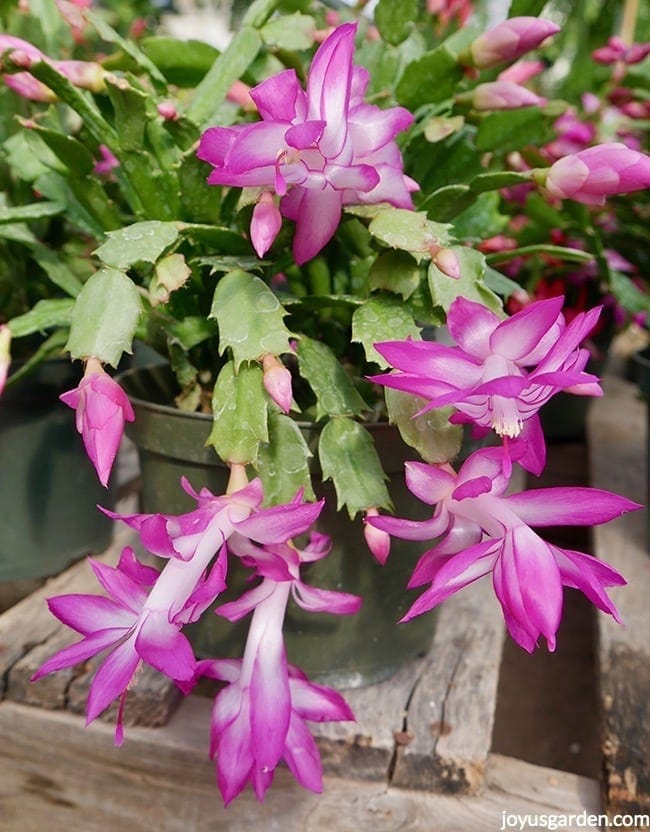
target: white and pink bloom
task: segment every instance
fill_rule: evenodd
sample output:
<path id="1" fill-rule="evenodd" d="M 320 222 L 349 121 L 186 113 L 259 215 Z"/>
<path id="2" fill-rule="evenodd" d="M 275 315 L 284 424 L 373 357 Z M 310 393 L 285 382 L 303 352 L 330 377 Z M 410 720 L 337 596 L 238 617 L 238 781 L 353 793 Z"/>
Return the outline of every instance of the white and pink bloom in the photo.
<path id="1" fill-rule="evenodd" d="M 100 481 L 106 488 L 124 430 L 125 422 L 135 420 L 134 412 L 128 398 L 120 386 L 103 368 L 97 359 L 92 358 L 87 361 L 85 373 L 79 385 L 75 388 L 61 395 L 60 399 L 76 411 L 76 429 L 82 436 L 85 449 L 97 472 Z"/>
<path id="2" fill-rule="evenodd" d="M 539 409 L 558 391 L 563 390 L 581 395 L 602 395 L 598 379 L 584 371 L 589 355 L 580 345 L 597 321 L 600 310 L 596 308 L 578 316 L 566 325 L 562 312 L 563 297 L 556 297 L 532 303 L 509 318 L 502 319 L 479 303 L 459 297 L 451 304 L 446 323 L 455 345 L 412 340 L 377 343 L 374 347 L 396 371 L 373 377 L 379 384 L 426 398 L 427 410 L 452 404 L 457 410 L 450 420 L 457 423 L 472 422 L 485 429 L 491 429 L 507 440 L 523 440 L 527 450 L 520 463 L 535 474 L 541 472 L 545 458 L 545 448 L 538 415 Z"/>
<path id="3" fill-rule="evenodd" d="M 430 584 L 401 620 L 406 621 L 429 610 L 459 590 L 483 576 L 491 574 L 495 593 L 501 605 L 507 627 L 513 639 L 528 652 L 534 651 L 540 637 L 544 637 L 550 650 L 554 650 L 562 612 L 563 586 L 581 590 L 591 602 L 620 622 L 618 612 L 605 590 L 625 583 L 625 579 L 613 568 L 591 556 L 545 542 L 531 527 L 566 525 L 590 526 L 606 522 L 641 506 L 625 498 L 600 489 L 577 487 L 534 489 L 508 495 L 509 476 L 504 475 L 500 449 L 490 448 L 473 453 L 456 473 L 448 464 L 436 466 L 417 462 L 406 463 L 406 482 L 412 493 L 425 503 L 437 506 L 430 520 L 414 521 L 384 516 L 369 518 L 368 522 L 394 536 L 411 540 L 440 540 L 422 555 L 409 582 L 410 588 Z"/>
<path id="4" fill-rule="evenodd" d="M 592 146 L 573 155 L 559 159 L 546 171 L 539 171 L 539 181 L 552 198 L 571 199 L 589 205 L 603 205 L 608 196 L 633 192 L 650 187 L 650 156 L 628 147 L 624 143 L 612 142 Z"/>
<path id="5" fill-rule="evenodd" d="M 318 561 L 329 553 L 330 539 L 314 532 L 303 550 L 296 547 L 288 536 L 307 531 L 324 506 L 320 503 L 302 505 L 302 527 L 287 528 L 283 540 L 270 533 L 262 514 L 254 514 L 240 524 L 228 543 L 228 550 L 254 569 L 261 582 L 238 599 L 217 608 L 217 613 L 234 622 L 253 612 L 243 660 L 239 661 L 217 661 L 200 665 L 197 671 L 230 683 L 217 695 L 213 712 L 211 754 L 216 760 L 218 784 L 226 805 L 250 782 L 258 799 L 262 800 L 272 781 L 275 770 L 282 758 L 302 786 L 317 792 L 322 791 L 322 769 L 315 742 L 304 721 L 354 720 L 353 714 L 341 696 L 333 690 L 310 683 L 299 670 L 288 665 L 282 633 L 285 612 L 290 593 L 299 606 L 309 611 L 348 615 L 357 613 L 362 599 L 347 593 L 316 588 L 303 583 L 300 574 L 301 564 Z M 300 506 L 301 494 L 292 505 Z"/>
<path id="6" fill-rule="evenodd" d="M 460 60 L 480 69 L 490 68 L 506 62 L 514 61 L 538 47 L 549 37 L 560 31 L 560 26 L 550 21 L 535 17 L 523 16 L 508 19 L 491 28 L 475 39 L 460 57 Z"/>
<path id="7" fill-rule="evenodd" d="M 293 250 L 295 261 L 301 264 L 315 256 L 332 237 L 338 225 L 343 205 L 355 203 L 368 204 L 386 202 L 401 208 L 412 208 L 410 193 L 418 186 L 404 174 L 401 154 L 394 140 L 397 134 L 411 125 L 414 117 L 403 107 L 382 108 L 362 102 L 369 78 L 367 70 L 352 64 L 356 24 L 346 23 L 337 28 L 317 50 L 309 71 L 306 90 L 302 89 L 294 70 L 286 70 L 264 81 L 249 92 L 262 118 L 262 122 L 225 127 L 210 127 L 202 134 L 197 155 L 215 168 L 207 180 L 211 184 L 258 188 L 281 196 L 279 212 L 296 223 Z M 277 232 L 277 214 L 266 198 L 254 219 L 253 236 L 256 249 L 265 251 Z"/>

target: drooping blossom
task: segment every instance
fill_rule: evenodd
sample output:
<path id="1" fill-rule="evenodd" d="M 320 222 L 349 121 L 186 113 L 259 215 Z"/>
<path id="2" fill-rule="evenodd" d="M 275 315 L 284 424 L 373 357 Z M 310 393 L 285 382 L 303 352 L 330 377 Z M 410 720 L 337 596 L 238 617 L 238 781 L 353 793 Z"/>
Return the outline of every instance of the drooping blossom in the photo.
<path id="1" fill-rule="evenodd" d="M 16 66 L 24 68 L 25 72 L 6 73 L 2 76 L 5 84 L 18 94 L 31 100 L 49 102 L 56 100 L 56 94 L 28 72 L 33 63 L 47 62 L 76 86 L 96 92 L 103 90 L 105 71 L 98 62 L 74 60 L 52 60 L 32 44 L 20 38 L 6 34 L 0 34 L 0 54 L 7 53 L 7 60 Z"/>
<path id="2" fill-rule="evenodd" d="M 436 466 L 418 462 L 406 463 L 406 482 L 412 493 L 425 503 L 436 506 L 432 518 L 424 521 L 404 520 L 380 515 L 367 521 L 392 535 L 411 540 L 440 540 L 421 556 L 409 583 L 409 588 L 430 584 L 403 617 L 404 622 L 431 609 L 456 592 L 481 577 L 491 574 L 495 593 L 501 605 L 507 627 L 513 639 L 528 652 L 532 652 L 541 636 L 546 639 L 549 650 L 554 650 L 562 612 L 563 586 L 581 590 L 592 603 L 620 623 L 618 612 L 605 590 L 625 583 L 625 579 L 610 566 L 589 555 L 547 543 L 531 527 L 566 525 L 590 526 L 606 522 L 641 506 L 625 498 L 600 489 L 577 487 L 533 489 L 506 496 L 509 479 L 504 473 L 499 449 L 489 448 L 472 453 L 457 473 L 447 464 Z"/>
<path id="3" fill-rule="evenodd" d="M 11 363 L 11 352 L 10 350 L 12 334 L 11 330 L 8 326 L 4 324 L 0 326 L 0 396 L 3 392 Z"/>
<path id="4" fill-rule="evenodd" d="M 650 187 L 650 157 L 619 142 L 612 142 L 597 145 L 558 160 L 548 170 L 539 172 L 537 179 L 552 197 L 560 199 L 571 199 L 589 205 L 604 205 L 608 196 L 628 193 Z"/>
<path id="5" fill-rule="evenodd" d="M 211 184 L 261 188 L 281 196 L 279 208 L 282 215 L 296 223 L 293 250 L 295 261 L 302 264 L 317 254 L 333 235 L 338 225 L 343 204 L 387 202 L 401 208 L 412 208 L 410 192 L 418 187 L 404 174 L 401 154 L 394 140 L 396 134 L 410 126 L 414 117 L 403 107 L 383 109 L 362 102 L 369 78 L 367 70 L 352 65 L 356 24 L 346 23 L 337 28 L 317 50 L 309 70 L 306 91 L 301 88 L 295 70 L 286 70 L 264 81 L 250 91 L 262 118 L 260 123 L 208 128 L 202 135 L 197 155 L 215 167 L 207 180 Z"/>
<path id="6" fill-rule="evenodd" d="M 530 16 L 509 18 L 479 35 L 459 57 L 461 61 L 479 69 L 490 68 L 506 62 L 514 61 L 538 47 L 549 37 L 560 31 L 560 26 L 548 20 Z"/>
<path id="7" fill-rule="evenodd" d="M 91 358 L 87 362 L 84 376 L 77 387 L 61 395 L 59 399 L 76 411 L 76 429 L 82 436 L 85 449 L 97 472 L 101 485 L 107 486 L 113 464 L 123 435 L 125 422 L 135 420 L 133 409 L 126 395 L 118 383 L 111 378 L 97 359 Z"/>
<path id="8" fill-rule="evenodd" d="M 544 465 L 545 448 L 538 415 L 539 409 L 558 391 L 563 390 L 581 395 L 603 395 L 597 378 L 583 371 L 590 354 L 580 345 L 597 321 L 600 311 L 598 307 L 577 316 L 567 326 L 561 311 L 564 298 L 556 297 L 532 303 L 505 320 L 478 303 L 458 296 L 451 305 L 447 317 L 447 325 L 455 345 L 409 340 L 377 343 L 374 347 L 396 371 L 374 376 L 375 382 L 423 397 L 428 401 L 427 410 L 452 404 L 458 410 L 449 420 L 456 423 L 470 422 L 487 429 L 494 429 L 498 435 L 508 440 L 522 440 L 527 450 L 520 463 L 529 471 L 540 473 Z"/>
<path id="9" fill-rule="evenodd" d="M 261 582 L 235 601 L 221 605 L 216 612 L 234 622 L 253 612 L 243 659 L 202 662 L 197 668 L 197 675 L 207 675 L 227 682 L 229 686 L 218 693 L 214 704 L 211 735 L 211 756 L 216 759 L 217 781 L 226 805 L 250 782 L 258 799 L 262 800 L 272 781 L 275 769 L 282 758 L 302 786 L 315 791 L 322 791 L 322 772 L 318 750 L 304 721 L 351 720 L 355 718 L 338 692 L 309 682 L 299 670 L 288 665 L 282 634 L 284 615 L 290 595 L 306 611 L 352 614 L 358 611 L 362 599 L 348 593 L 319 589 L 305 584 L 300 577 L 300 565 L 316 561 L 326 556 L 330 548 L 330 539 L 324 535 L 312 532 L 308 545 L 299 550 L 291 540 L 292 535 L 305 533 L 321 511 L 323 503 L 302 504 L 300 493 L 292 504 L 300 513 L 300 522 L 287 525 L 281 532 L 281 518 L 273 531 L 262 514 L 253 514 L 237 526 L 237 531 L 229 538 L 228 549 L 261 578 Z"/>
<path id="10" fill-rule="evenodd" d="M 512 81 L 495 81 L 477 85 L 472 92 L 472 106 L 478 111 L 490 110 L 513 109 L 530 106 L 541 106 L 547 101 L 525 87 Z"/>

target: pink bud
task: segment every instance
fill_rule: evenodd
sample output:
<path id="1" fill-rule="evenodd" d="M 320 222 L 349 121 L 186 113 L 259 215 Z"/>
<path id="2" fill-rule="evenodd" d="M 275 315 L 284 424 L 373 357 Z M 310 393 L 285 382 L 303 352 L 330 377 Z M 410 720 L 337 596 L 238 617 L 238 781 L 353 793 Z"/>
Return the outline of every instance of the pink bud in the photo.
<path id="1" fill-rule="evenodd" d="M 267 252 L 279 232 L 282 222 L 282 216 L 271 192 L 265 190 L 260 197 L 253 211 L 250 228 L 251 241 L 256 252 L 260 258 Z"/>
<path id="2" fill-rule="evenodd" d="M 228 91 L 226 98 L 233 103 L 237 104 L 246 111 L 253 112 L 257 112 L 257 107 L 250 95 L 250 86 L 240 80 L 236 80 L 232 85 Z"/>
<path id="3" fill-rule="evenodd" d="M 576 154 L 559 159 L 545 172 L 536 178 L 543 185 L 551 196 L 560 199 L 569 198 L 588 205 L 603 205 L 607 196 L 631 192 L 644 189 L 650 186 L 650 157 L 617 142 L 596 145 Z"/>
<path id="4" fill-rule="evenodd" d="M 289 413 L 293 401 L 292 388 L 292 380 L 290 371 L 283 365 L 275 355 L 269 354 L 265 354 L 262 359 L 263 375 L 263 381 L 265 389 L 271 398 L 281 409 L 285 413 Z"/>
<path id="5" fill-rule="evenodd" d="M 472 103 L 475 110 L 493 110 L 512 109 L 529 106 L 545 104 L 545 99 L 541 98 L 525 87 L 510 81 L 496 81 L 478 85 L 473 91 Z"/>
<path id="6" fill-rule="evenodd" d="M 50 103 L 57 100 L 56 95 L 47 87 L 27 72 L 21 72 L 10 75 L 3 76 L 3 80 L 7 86 L 20 96 L 29 100 Z"/>
<path id="7" fill-rule="evenodd" d="M 163 119 L 173 121 L 178 119 L 179 115 L 174 103 L 169 101 L 165 101 L 157 105 L 157 110 L 159 114 Z"/>
<path id="8" fill-rule="evenodd" d="M 0 394 L 3 392 L 11 362 L 11 356 L 10 349 L 12 333 L 8 325 L 0 325 Z"/>
<path id="9" fill-rule="evenodd" d="M 121 387 L 104 371 L 100 362 L 94 358 L 90 358 L 87 363 L 85 374 L 78 387 L 61 395 L 60 399 L 76 411 L 76 429 L 82 436 L 85 449 L 96 470 L 101 484 L 107 486 L 112 467 L 123 435 L 125 421 L 133 421 L 135 417 L 131 404 Z"/>
<path id="10" fill-rule="evenodd" d="M 451 278 L 458 280 L 461 276 L 460 262 L 456 254 L 453 250 L 446 248 L 441 248 L 432 260 L 441 272 Z"/>
<path id="11" fill-rule="evenodd" d="M 105 72 L 100 63 L 74 60 L 67 60 L 65 61 L 51 61 L 52 65 L 73 84 L 78 87 L 93 92 L 102 92 L 105 88 L 104 80 Z"/>
<path id="12" fill-rule="evenodd" d="M 390 550 L 390 537 L 388 533 L 375 527 L 369 523 L 364 522 L 364 536 L 369 549 L 377 561 L 382 565 L 384 565 L 388 557 Z M 379 515 L 377 508 L 371 508 L 366 511 L 365 519 Z"/>
<path id="13" fill-rule="evenodd" d="M 462 62 L 481 69 L 489 68 L 507 62 L 514 61 L 530 51 L 540 46 L 546 38 L 557 33 L 561 27 L 550 21 L 535 17 L 514 17 L 500 23 L 483 33 L 471 43 L 468 49 L 459 58 Z"/>
<path id="14" fill-rule="evenodd" d="M 545 64 L 541 61 L 519 61 L 498 74 L 497 80 L 502 81 L 508 81 L 520 84 L 526 83 L 527 81 L 541 73 L 545 68 Z"/>

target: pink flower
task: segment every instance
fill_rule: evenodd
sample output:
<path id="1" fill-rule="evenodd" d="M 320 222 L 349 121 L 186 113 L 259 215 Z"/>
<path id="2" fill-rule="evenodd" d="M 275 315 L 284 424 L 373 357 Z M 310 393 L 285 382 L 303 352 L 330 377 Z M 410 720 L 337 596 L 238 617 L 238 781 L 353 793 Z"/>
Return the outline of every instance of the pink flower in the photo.
<path id="1" fill-rule="evenodd" d="M 122 438 L 125 422 L 134 420 L 134 412 L 126 395 L 120 386 L 103 369 L 99 361 L 95 359 L 88 359 L 85 373 L 78 387 L 61 395 L 59 399 L 76 411 L 76 429 L 82 436 L 86 452 L 93 464 L 102 485 L 107 486 L 112 467 Z"/>
<path id="2" fill-rule="evenodd" d="M 617 142 L 597 145 L 558 160 L 546 171 L 541 173 L 539 180 L 552 197 L 562 199 L 571 199 L 589 205 L 603 205 L 608 196 L 641 190 L 650 186 L 650 157 Z"/>
<path id="3" fill-rule="evenodd" d="M 263 511 L 240 523 L 228 543 L 229 550 L 254 569 L 262 581 L 235 601 L 221 605 L 216 612 L 234 622 L 253 612 L 243 659 L 200 663 L 198 673 L 227 681 L 230 685 L 217 695 L 213 711 L 211 756 L 216 758 L 218 784 L 226 805 L 250 782 L 258 799 L 262 801 L 282 758 L 302 786 L 317 792 L 322 790 L 321 764 L 315 743 L 304 721 L 349 720 L 355 718 L 340 694 L 327 688 L 311 684 L 298 669 L 288 666 L 282 635 L 282 627 L 289 594 L 305 610 L 350 615 L 358 611 L 362 599 L 350 594 L 308 586 L 300 579 L 301 564 L 317 561 L 327 555 L 330 547 L 329 537 L 312 533 L 309 544 L 301 550 L 291 543 L 290 536 L 306 532 L 321 511 L 323 503 L 302 504 L 300 493 L 292 504 L 297 520 L 280 531 L 289 506 L 266 510 L 277 514 L 277 530 L 271 534 Z"/>
<path id="4" fill-rule="evenodd" d="M 368 82 L 367 70 L 352 65 L 356 24 L 346 23 L 335 30 L 317 50 L 309 71 L 306 92 L 300 87 L 295 70 L 287 70 L 266 80 L 250 91 L 263 120 L 253 124 L 208 128 L 202 135 L 197 155 L 215 167 L 207 182 L 212 184 L 262 188 L 280 195 L 280 213 L 297 224 L 292 251 L 296 262 L 302 264 L 317 254 L 333 235 L 339 222 L 342 206 L 346 204 L 388 202 L 400 208 L 412 208 L 410 192 L 418 187 L 403 172 L 402 158 L 394 139 L 397 133 L 409 127 L 413 120 L 412 115 L 402 107 L 383 109 L 362 102 Z M 263 217 L 256 216 L 255 243 L 262 248 L 271 244 L 270 236 L 278 221 L 266 209 Z"/>
<path id="5" fill-rule="evenodd" d="M 523 107 L 544 104 L 546 100 L 538 96 L 533 92 L 520 84 L 510 81 L 496 81 L 480 84 L 473 90 L 472 99 L 473 107 L 477 110 L 513 109 Z"/>
<path id="6" fill-rule="evenodd" d="M 428 401 L 426 410 L 452 404 L 459 411 L 451 417 L 451 422 L 472 422 L 485 429 L 493 429 L 504 438 L 525 440 L 527 451 L 520 464 L 537 474 L 543 469 L 545 449 L 537 412 L 559 389 L 583 395 L 601 395 L 598 379 L 583 371 L 590 353 L 579 346 L 596 322 L 601 310 L 595 309 L 578 316 L 567 326 L 562 313 L 563 297 L 534 302 L 505 320 L 478 303 L 459 297 L 452 303 L 447 316 L 448 329 L 456 344 L 452 346 L 434 342 L 409 340 L 377 343 L 374 347 L 397 371 L 373 377 L 378 383 L 423 397 Z"/>
<path id="7" fill-rule="evenodd" d="M 491 448 L 473 453 L 456 474 L 449 465 L 434 466 L 416 462 L 406 463 L 406 480 L 409 488 L 421 501 L 437 506 L 431 519 L 420 522 L 382 516 L 372 517 L 367 522 L 395 536 L 411 540 L 440 540 L 422 555 L 409 582 L 409 587 L 431 584 L 414 603 L 402 620 L 406 621 L 429 610 L 465 586 L 490 573 L 511 637 L 526 650 L 532 653 L 540 636 L 546 638 L 549 649 L 553 651 L 562 611 L 562 586 L 579 589 L 600 609 L 620 622 L 616 608 L 605 592 L 605 587 L 625 584 L 624 578 L 610 566 L 586 554 L 561 548 L 545 542 L 530 526 L 576 525 L 589 526 L 606 522 L 640 506 L 625 498 L 599 489 L 563 487 L 530 490 L 506 496 L 509 478 L 504 475 L 500 449 Z"/>
<path id="8" fill-rule="evenodd" d="M 550 36 L 560 31 L 560 26 L 550 21 L 534 17 L 515 17 L 506 20 L 489 29 L 474 40 L 460 59 L 479 69 L 485 69 L 507 62 L 514 61 L 538 47 Z"/>

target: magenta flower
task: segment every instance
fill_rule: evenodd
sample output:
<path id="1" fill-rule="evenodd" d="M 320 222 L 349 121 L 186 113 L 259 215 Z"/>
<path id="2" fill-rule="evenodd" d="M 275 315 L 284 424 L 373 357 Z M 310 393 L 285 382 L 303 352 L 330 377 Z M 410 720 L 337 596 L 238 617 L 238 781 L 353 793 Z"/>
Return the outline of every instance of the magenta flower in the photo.
<path id="1" fill-rule="evenodd" d="M 581 395 L 602 395 L 598 379 L 583 371 L 590 354 L 579 346 L 596 323 L 600 310 L 595 309 L 579 314 L 567 326 L 561 311 L 564 298 L 556 297 L 532 303 L 504 321 L 480 304 L 459 297 L 451 304 L 447 319 L 448 328 L 457 345 L 452 346 L 426 341 L 399 341 L 374 344 L 378 351 L 397 371 L 375 376 L 374 381 L 428 399 L 427 410 L 451 404 L 459 411 L 451 417 L 452 422 L 472 422 L 485 429 L 494 429 L 502 438 L 524 440 L 526 451 L 520 462 L 528 470 L 538 474 L 544 466 L 544 443 L 537 412 L 558 391 L 563 390 Z"/>
<path id="2" fill-rule="evenodd" d="M 286 70 L 262 82 L 250 92 L 263 120 L 259 123 L 209 128 L 202 135 L 197 155 L 215 167 L 207 182 L 212 184 L 259 188 L 281 196 L 279 210 L 283 216 L 296 222 L 293 252 L 296 262 L 302 264 L 317 254 L 333 235 L 339 222 L 342 206 L 347 204 L 387 202 L 401 208 L 412 208 L 410 192 L 418 187 L 403 172 L 402 158 L 394 139 L 396 134 L 410 126 L 414 118 L 406 109 L 399 107 L 384 109 L 362 102 L 368 79 L 367 71 L 352 64 L 356 24 L 346 23 L 336 29 L 317 50 L 309 71 L 306 92 L 300 85 L 294 70 Z M 277 232 L 277 216 L 267 202 L 254 216 L 253 241 L 257 250 L 266 250 Z"/>
<path id="3" fill-rule="evenodd" d="M 429 610 L 465 586 L 489 573 L 509 631 L 514 640 L 528 652 L 533 652 L 540 636 L 546 638 L 549 649 L 553 651 L 561 616 L 563 586 L 579 589 L 600 609 L 620 622 L 617 610 L 605 591 L 606 587 L 625 584 L 624 578 L 613 568 L 591 556 L 546 543 L 530 526 L 580 525 L 589 526 L 606 522 L 640 506 L 625 498 L 599 489 L 562 487 L 530 490 L 506 496 L 509 477 L 504 476 L 500 449 L 491 448 L 473 453 L 456 475 L 449 465 L 434 466 L 416 462 L 406 463 L 406 480 L 409 488 L 420 500 L 437 506 L 431 519 L 423 522 L 380 516 L 369 518 L 367 522 L 393 535 L 413 540 L 429 540 L 442 536 L 435 546 L 423 554 L 414 571 L 409 587 L 431 584 L 414 603 L 402 620 L 406 621 Z"/>
<path id="4" fill-rule="evenodd" d="M 256 513 L 240 524 L 227 543 L 230 552 L 240 557 L 245 565 L 253 567 L 262 582 L 235 601 L 222 605 L 216 612 L 234 622 L 253 611 L 243 661 L 218 661 L 200 665 L 197 672 L 230 682 L 229 686 L 217 695 L 213 712 L 211 756 L 216 758 L 218 784 L 226 804 L 236 797 L 249 781 L 260 801 L 272 782 L 274 771 L 282 758 L 303 787 L 316 791 L 322 791 L 321 764 L 315 743 L 303 720 L 347 720 L 355 718 L 340 694 L 327 688 L 311 684 L 297 669 L 288 667 L 282 635 L 282 626 L 289 595 L 305 610 L 338 614 L 352 614 L 358 611 L 362 599 L 346 593 L 309 587 L 300 578 L 300 565 L 326 557 L 330 547 L 329 537 L 312 533 L 309 544 L 301 550 L 291 543 L 290 537 L 305 532 L 321 512 L 323 503 L 303 504 L 299 495 L 291 505 Z"/>
<path id="5" fill-rule="evenodd" d="M 159 603 L 164 583 L 171 590 L 169 578 L 138 562 L 131 547 L 125 547 L 116 568 L 89 559 L 92 569 L 108 596 L 75 594 L 58 596 L 47 600 L 53 615 L 83 636 L 82 640 L 64 648 L 45 662 L 30 680 L 36 681 L 46 674 L 73 666 L 105 651 L 109 651 L 100 664 L 90 686 L 86 710 L 86 724 L 90 723 L 116 699 L 120 698 L 115 737 L 117 746 L 123 742 L 123 712 L 126 695 L 139 665 L 144 661 L 177 681 L 191 680 L 195 672 L 195 658 L 190 644 L 180 631 L 186 609 L 193 606 L 189 598 L 174 616 L 165 604 Z M 203 583 L 211 585 L 209 595 L 213 598 L 223 588 L 224 556 Z M 197 591 L 206 590 L 202 584 Z"/>
<path id="6" fill-rule="evenodd" d="M 483 33 L 472 42 L 468 48 L 466 56 L 461 54 L 461 60 L 467 60 L 471 65 L 480 69 L 490 68 L 506 62 L 514 61 L 540 46 L 548 37 L 557 33 L 561 29 L 558 25 L 550 21 L 534 17 L 521 16 L 508 19 L 500 23 Z"/>
<path id="7" fill-rule="evenodd" d="M 619 142 L 613 142 L 594 146 L 558 160 L 546 171 L 540 171 L 539 181 L 551 196 L 560 199 L 571 199 L 589 205 L 604 205 L 607 196 L 632 192 L 650 187 L 650 157 Z"/>
<path id="8" fill-rule="evenodd" d="M 82 436 L 85 449 L 97 472 L 101 484 L 107 486 L 111 471 L 123 434 L 125 422 L 135 420 L 133 409 L 123 389 L 103 369 L 100 362 L 89 358 L 84 376 L 77 387 L 61 395 L 59 399 L 76 411 L 76 429 Z"/>
<path id="9" fill-rule="evenodd" d="M 499 80 L 487 83 L 480 84 L 472 91 L 472 105 L 477 110 L 488 110 L 511 109 L 544 104 L 546 100 L 538 96 L 533 92 L 525 87 L 512 81 Z"/>

